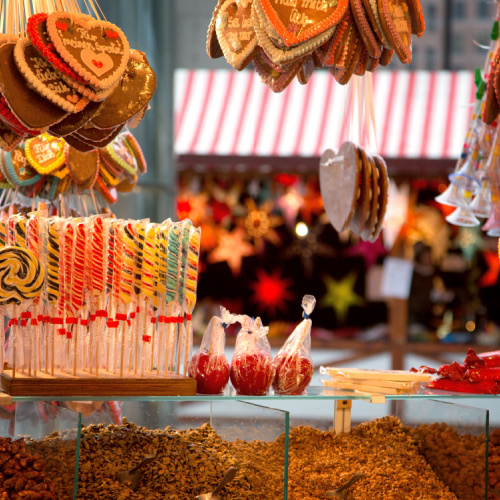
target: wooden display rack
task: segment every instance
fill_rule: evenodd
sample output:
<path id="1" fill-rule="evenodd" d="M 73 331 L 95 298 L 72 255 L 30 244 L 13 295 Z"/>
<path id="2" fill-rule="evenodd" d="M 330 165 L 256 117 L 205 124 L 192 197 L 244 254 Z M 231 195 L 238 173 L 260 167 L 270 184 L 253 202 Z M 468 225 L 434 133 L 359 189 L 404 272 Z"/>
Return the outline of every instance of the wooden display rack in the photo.
<path id="1" fill-rule="evenodd" d="M 169 372 L 168 377 L 147 373 L 142 376 L 138 375 L 134 377 L 119 377 L 114 374 L 104 371 L 100 372 L 98 377 L 87 373 L 79 373 L 75 376 L 62 372 L 55 372 L 54 376 L 43 372 L 38 372 L 36 378 L 22 373 L 16 370 L 15 377 L 12 377 L 12 370 L 6 369 L 0 376 L 0 390 L 12 396 L 48 396 L 55 397 L 62 396 L 66 397 L 73 396 L 123 396 L 127 397 L 140 396 L 189 396 L 196 395 L 196 379 Z"/>

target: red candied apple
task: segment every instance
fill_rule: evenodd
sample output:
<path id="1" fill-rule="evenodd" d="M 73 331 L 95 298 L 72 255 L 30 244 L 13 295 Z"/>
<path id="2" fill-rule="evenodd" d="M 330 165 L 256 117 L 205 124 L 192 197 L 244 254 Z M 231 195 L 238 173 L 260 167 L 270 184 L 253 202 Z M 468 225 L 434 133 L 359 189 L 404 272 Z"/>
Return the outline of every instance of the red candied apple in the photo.
<path id="1" fill-rule="evenodd" d="M 243 395 L 265 395 L 272 383 L 274 376 L 274 369 L 272 360 L 272 356 L 261 349 L 255 349 L 250 352 L 243 351 L 233 356 L 230 374 L 231 382 L 237 393 Z"/>
<path id="2" fill-rule="evenodd" d="M 291 354 L 285 352 L 278 355 L 274 361 L 274 365 L 276 370 L 275 377 L 273 383 L 273 388 L 277 393 L 282 394 L 295 395 L 300 394 L 308 387 L 313 375 L 313 366 L 311 360 L 298 352 Z"/>
<path id="3" fill-rule="evenodd" d="M 197 380 L 197 393 L 202 394 L 219 394 L 223 391 L 227 384 L 229 379 L 229 363 L 224 354 L 212 354 L 208 352 L 202 352 L 200 351 L 193 356 L 189 368 L 189 376 Z"/>

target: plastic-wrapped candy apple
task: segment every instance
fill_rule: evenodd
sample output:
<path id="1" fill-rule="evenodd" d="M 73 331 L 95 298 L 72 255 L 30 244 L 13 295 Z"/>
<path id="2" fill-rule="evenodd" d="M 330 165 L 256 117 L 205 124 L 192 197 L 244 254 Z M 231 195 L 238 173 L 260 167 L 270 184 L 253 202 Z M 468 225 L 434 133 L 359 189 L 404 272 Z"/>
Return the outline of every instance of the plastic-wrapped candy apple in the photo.
<path id="1" fill-rule="evenodd" d="M 237 336 L 234 353 L 231 363 L 230 380 L 238 395 L 265 395 L 271 386 L 274 376 L 274 370 L 270 346 L 267 339 L 268 327 L 259 327 L 253 319 L 247 316 L 240 316 L 238 320 L 242 323 L 242 327 Z"/>
<path id="2" fill-rule="evenodd" d="M 202 394 L 219 394 L 223 392 L 229 380 L 229 363 L 224 353 L 225 341 L 225 328 L 237 321 L 237 317 L 221 306 L 221 317 L 214 316 L 205 330 L 199 350 L 193 357 L 190 363 L 188 372 L 190 377 L 196 379 L 197 383 L 197 393 Z"/>
<path id="3" fill-rule="evenodd" d="M 312 321 L 308 318 L 315 306 L 316 301 L 313 295 L 305 295 L 302 301 L 303 315 L 303 321 L 299 324 L 288 338 L 274 359 L 275 375 L 273 383 L 273 388 L 277 394 L 295 395 L 303 393 L 311 381 L 313 373 L 313 365 L 310 353 L 311 347 L 311 329 Z"/>

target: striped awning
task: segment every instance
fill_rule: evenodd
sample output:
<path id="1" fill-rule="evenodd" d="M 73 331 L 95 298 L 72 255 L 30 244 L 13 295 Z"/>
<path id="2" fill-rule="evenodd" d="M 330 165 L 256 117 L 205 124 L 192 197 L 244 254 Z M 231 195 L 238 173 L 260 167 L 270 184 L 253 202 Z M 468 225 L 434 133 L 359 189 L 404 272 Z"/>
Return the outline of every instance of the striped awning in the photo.
<path id="1" fill-rule="evenodd" d="M 366 130 L 364 116 L 350 110 L 356 101 L 357 91 L 338 84 L 327 71 L 316 71 L 306 86 L 294 81 L 283 93 L 275 94 L 264 85 L 254 71 L 247 70 L 239 73 L 232 70 L 179 70 L 175 72 L 175 92 L 174 96 L 175 126 L 174 151 L 176 155 L 216 155 L 302 157 L 318 157 L 327 148 L 337 149 L 344 140 L 352 140 L 375 149 L 386 158 L 457 158 L 460 153 L 475 97 L 474 76 L 472 72 L 385 71 L 380 69 L 373 73 L 373 94 L 376 140 Z M 345 121 L 344 116 L 360 116 L 361 128 L 351 119 Z"/>

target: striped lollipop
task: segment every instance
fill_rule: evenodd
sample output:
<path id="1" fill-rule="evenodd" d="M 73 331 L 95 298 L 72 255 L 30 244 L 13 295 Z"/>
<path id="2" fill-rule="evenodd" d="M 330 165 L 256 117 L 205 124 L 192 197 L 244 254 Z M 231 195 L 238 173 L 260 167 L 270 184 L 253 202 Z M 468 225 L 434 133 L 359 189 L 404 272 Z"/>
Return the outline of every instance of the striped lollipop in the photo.
<path id="1" fill-rule="evenodd" d="M 149 223 L 146 226 L 145 235 L 142 270 L 141 289 L 145 299 L 144 302 L 144 306 L 145 330 L 150 328 L 150 323 L 148 324 L 147 319 L 149 316 L 149 311 L 154 299 L 155 285 L 155 242 L 156 228 L 159 224 Z M 154 361 L 154 355 L 156 344 L 156 330 L 153 329 L 151 348 L 150 365 L 150 371 L 153 371 Z M 151 337 L 148 333 L 146 337 Z M 155 321 L 153 317 L 151 321 Z"/>
<path id="2" fill-rule="evenodd" d="M 70 298 L 71 302 L 70 308 L 75 315 L 79 314 L 84 305 L 84 283 L 86 264 L 86 242 L 87 238 L 86 225 L 83 220 L 78 220 L 76 224 L 74 240 L 73 263 L 73 267 Z"/>
<path id="3" fill-rule="evenodd" d="M 44 243 L 46 263 L 42 257 L 42 261 L 47 272 L 47 276 L 44 285 L 44 290 L 42 296 L 44 303 L 51 306 L 55 306 L 58 302 L 60 293 L 59 282 L 59 268 L 60 246 L 60 236 L 62 221 L 58 218 L 52 218 L 47 220 L 46 230 L 44 234 Z"/>

